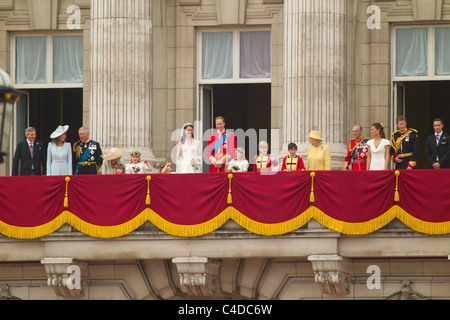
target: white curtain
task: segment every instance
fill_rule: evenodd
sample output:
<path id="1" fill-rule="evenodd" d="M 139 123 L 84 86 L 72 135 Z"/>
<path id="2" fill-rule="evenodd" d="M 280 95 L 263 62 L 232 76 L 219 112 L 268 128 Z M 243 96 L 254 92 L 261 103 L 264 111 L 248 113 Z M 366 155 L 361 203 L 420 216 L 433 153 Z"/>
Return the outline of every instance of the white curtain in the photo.
<path id="1" fill-rule="evenodd" d="M 230 32 L 211 32 L 211 33 L 202 33 L 202 79 L 231 79 L 233 75 L 233 34 Z"/>
<path id="2" fill-rule="evenodd" d="M 436 45 L 436 75 L 450 75 L 450 28 L 436 28 L 436 41 L 435 39 Z"/>
<path id="3" fill-rule="evenodd" d="M 55 36 L 53 39 L 53 83 L 83 83 L 83 36 Z"/>
<path id="4" fill-rule="evenodd" d="M 257 31 L 253 32 L 240 32 L 240 78 L 271 78 L 271 35 L 270 31 Z"/>
<path id="5" fill-rule="evenodd" d="M 16 84 L 35 84 L 46 83 L 46 37 L 18 37 L 16 40 Z"/>
<path id="6" fill-rule="evenodd" d="M 396 72 L 397 76 L 428 76 L 428 30 L 424 28 L 414 28 L 412 29 L 397 29 L 396 36 Z"/>

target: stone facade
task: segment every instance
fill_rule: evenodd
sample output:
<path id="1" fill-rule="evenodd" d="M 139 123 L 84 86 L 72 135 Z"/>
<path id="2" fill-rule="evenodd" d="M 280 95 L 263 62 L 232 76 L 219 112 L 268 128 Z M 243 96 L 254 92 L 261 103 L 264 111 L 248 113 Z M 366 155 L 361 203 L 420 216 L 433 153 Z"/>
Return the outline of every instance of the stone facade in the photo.
<path id="1" fill-rule="evenodd" d="M 271 129 L 280 131 L 278 143 L 284 153 L 289 142 L 298 142 L 302 156 L 306 152 L 308 130 L 321 130 L 332 151 L 334 169 L 340 168 L 353 124 L 360 123 L 368 136 L 372 122 L 382 121 L 390 131 L 394 130 L 393 115 L 392 50 L 391 35 L 393 26 L 432 24 L 450 22 L 450 4 L 445 1 L 423 0 L 350 1 L 342 0 L 134 0 L 127 1 L 74 0 L 0 0 L 0 67 L 9 72 L 13 72 L 11 42 L 15 35 L 67 31 L 82 34 L 84 40 L 83 125 L 91 128 L 92 136 L 106 148 L 116 146 L 141 150 L 146 158 L 156 161 L 170 157 L 173 146 L 172 133 L 186 122 L 200 121 L 198 90 L 198 38 L 201 30 L 265 26 L 271 29 Z M 0 275 L 1 295 L 29 299 L 181 299 L 185 298 L 268 299 L 450 299 L 449 236 L 425 236 L 414 232 L 397 222 L 372 235 L 355 237 L 339 235 L 312 221 L 307 226 L 288 235 L 271 238 L 250 234 L 231 222 L 212 234 L 196 239 L 180 239 L 164 234 L 150 224 L 121 239 L 108 240 L 92 239 L 66 226 L 49 236 L 35 241 L 19 241 L 0 237 Z M 371 4 L 380 8 L 380 28 L 368 28 Z M 79 29 L 67 30 L 74 13 L 67 10 L 72 4 L 79 8 Z M 81 289 L 75 288 L 67 268 L 72 265 L 79 267 Z M 8 162 L 0 168 L 3 175 L 8 173 Z"/>
<path id="2" fill-rule="evenodd" d="M 181 299 L 258 299 L 262 300 L 333 299 L 357 300 L 370 299 L 448 299 L 450 263 L 448 253 L 450 236 L 426 236 L 413 232 L 396 220 L 382 230 L 368 236 L 345 236 L 329 230 L 312 221 L 306 226 L 288 235 L 271 238 L 262 238 L 247 232 L 235 223 L 230 221 L 214 233 L 196 239 L 180 239 L 163 233 L 149 223 L 135 232 L 119 239 L 108 240 L 92 239 L 66 226 L 49 236 L 35 241 L 22 241 L 0 238 L 2 257 L 0 264 L 0 285 L 9 287 L 1 295 L 29 300 L 79 299 L 84 300 L 117 300 L 136 299 L 140 300 Z M 75 268 L 79 277 L 78 290 L 75 281 Z"/>

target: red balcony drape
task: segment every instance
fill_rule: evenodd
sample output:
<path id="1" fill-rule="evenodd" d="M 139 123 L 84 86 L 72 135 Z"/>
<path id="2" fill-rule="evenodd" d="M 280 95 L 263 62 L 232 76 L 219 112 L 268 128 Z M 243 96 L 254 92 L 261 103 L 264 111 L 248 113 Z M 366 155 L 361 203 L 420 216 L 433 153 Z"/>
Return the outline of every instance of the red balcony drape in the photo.
<path id="1" fill-rule="evenodd" d="M 0 177 L 0 234 L 11 238 L 28 239 L 42 237 L 52 233 L 67 222 L 82 233 L 99 238 L 113 238 L 125 235 L 135 230 L 148 220 L 163 231 L 172 235 L 182 237 L 196 237 L 210 233 L 221 227 L 227 220 L 232 219 L 249 231 L 259 235 L 272 236 L 289 233 L 304 225 L 313 218 L 329 229 L 345 234 L 364 235 L 380 229 L 396 218 L 417 232 L 428 234 L 450 234 L 450 170 L 405 170 L 395 171 L 354 172 L 332 171 L 302 172 L 281 172 L 264 175 L 257 173 L 213 174 L 170 174 L 49 177 Z"/>

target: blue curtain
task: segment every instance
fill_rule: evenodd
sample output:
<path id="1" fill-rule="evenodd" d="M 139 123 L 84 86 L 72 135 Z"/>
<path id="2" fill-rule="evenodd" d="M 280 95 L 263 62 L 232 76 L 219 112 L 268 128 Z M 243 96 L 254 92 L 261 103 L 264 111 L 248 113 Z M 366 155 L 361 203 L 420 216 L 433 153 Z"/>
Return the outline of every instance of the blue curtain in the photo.
<path id="1" fill-rule="evenodd" d="M 240 32 L 240 78 L 271 78 L 271 35 L 270 31 L 256 31 L 252 32 Z"/>
<path id="2" fill-rule="evenodd" d="M 428 29 L 424 28 L 413 28 L 411 29 L 397 29 L 396 36 L 396 76 L 428 76 Z"/>
<path id="3" fill-rule="evenodd" d="M 35 84 L 46 83 L 46 37 L 18 37 L 16 40 L 16 84 Z"/>
<path id="4" fill-rule="evenodd" d="M 83 36 L 55 36 L 53 39 L 53 83 L 83 83 Z"/>
<path id="5" fill-rule="evenodd" d="M 202 79 L 231 79 L 233 76 L 233 34 L 230 32 L 211 32 L 211 33 L 202 33 Z"/>
<path id="6" fill-rule="evenodd" d="M 450 75 L 450 28 L 436 28 L 436 49 L 435 47 L 436 53 L 436 75 Z"/>

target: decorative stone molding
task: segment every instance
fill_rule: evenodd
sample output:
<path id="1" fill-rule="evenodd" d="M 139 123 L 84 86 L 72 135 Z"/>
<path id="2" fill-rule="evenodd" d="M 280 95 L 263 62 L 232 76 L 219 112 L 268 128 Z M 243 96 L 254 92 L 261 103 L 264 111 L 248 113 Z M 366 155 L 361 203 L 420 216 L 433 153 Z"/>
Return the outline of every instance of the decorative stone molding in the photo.
<path id="1" fill-rule="evenodd" d="M 83 262 L 77 261 L 71 258 L 46 258 L 40 261 L 44 265 L 48 277 L 47 282 L 48 286 L 53 287 L 54 290 L 57 296 L 62 297 L 78 297 L 83 296 L 84 292 L 83 291 L 84 277 L 81 275 L 86 274 L 87 264 Z M 80 272 L 80 274 L 73 273 L 77 268 Z M 75 278 L 79 277 L 79 279 Z"/>
<path id="2" fill-rule="evenodd" d="M 216 0 L 217 19 L 219 25 L 240 25 L 245 24 L 247 4 L 247 0 Z"/>
<path id="3" fill-rule="evenodd" d="M 0 300 L 21 300 L 17 297 L 12 296 L 9 289 L 9 285 L 7 284 L 1 284 L 0 287 Z"/>
<path id="4" fill-rule="evenodd" d="M 308 257 L 308 260 L 311 261 L 315 276 L 316 283 L 320 285 L 323 293 L 333 295 L 346 295 L 350 293 L 350 280 L 351 262 L 345 258 L 335 255 L 313 255 Z"/>
<path id="5" fill-rule="evenodd" d="M 27 0 L 27 3 L 30 21 L 31 28 L 37 30 L 49 29 L 53 30 L 57 29 L 57 21 L 59 10 L 60 4 L 60 0 Z M 48 19 L 42 19 L 42 17 L 48 17 Z"/>
<path id="6" fill-rule="evenodd" d="M 201 0 L 180 0 L 179 2 L 180 6 L 197 6 L 201 5 Z"/>
<path id="7" fill-rule="evenodd" d="M 442 20 L 442 16 L 443 2 L 442 0 L 412 0 L 413 11 L 414 19 L 417 20 Z"/>
<path id="8" fill-rule="evenodd" d="M 410 281 L 408 280 L 403 280 L 402 283 L 402 289 L 386 298 L 388 299 L 386 300 L 427 300 L 428 298 L 421 294 L 417 292 L 412 291 L 410 285 Z"/>
<path id="9" fill-rule="evenodd" d="M 181 258 L 175 258 L 171 261 L 176 265 L 179 274 L 181 290 L 187 295 L 196 296 L 206 296 L 217 295 L 221 293 L 219 278 L 219 271 L 222 263 L 203 257 L 183 257 Z"/>

